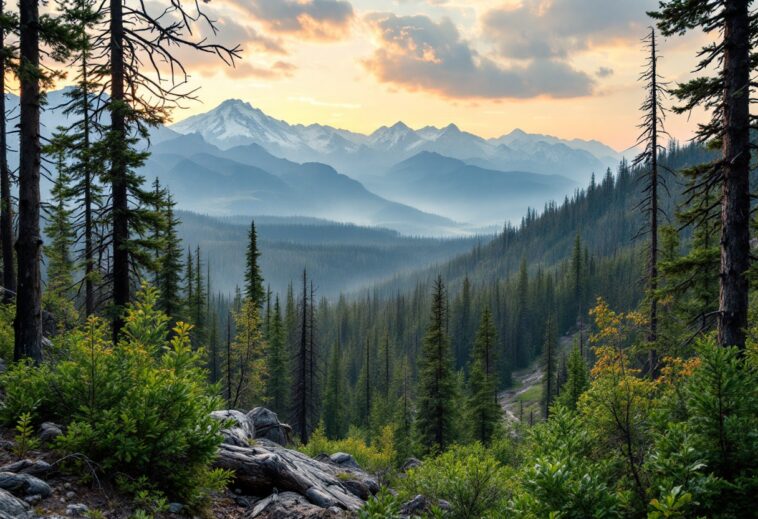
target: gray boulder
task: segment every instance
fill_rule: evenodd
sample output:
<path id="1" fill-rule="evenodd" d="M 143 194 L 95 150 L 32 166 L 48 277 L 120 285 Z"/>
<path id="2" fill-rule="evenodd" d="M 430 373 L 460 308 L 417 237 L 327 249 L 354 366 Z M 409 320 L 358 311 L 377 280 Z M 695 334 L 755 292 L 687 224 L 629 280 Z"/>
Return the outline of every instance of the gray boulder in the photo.
<path id="1" fill-rule="evenodd" d="M 31 518 L 32 514 L 30 510 L 30 506 L 25 502 L 19 499 L 6 490 L 0 489 L 0 519 L 20 519 Z"/>
<path id="2" fill-rule="evenodd" d="M 66 511 L 66 515 L 69 517 L 86 517 L 89 511 L 89 507 L 85 504 L 81 503 L 71 504 L 67 506 Z"/>
<path id="3" fill-rule="evenodd" d="M 331 455 L 330 458 L 332 462 L 342 467 L 346 467 L 356 469 L 361 469 L 357 462 L 353 456 L 347 453 L 342 452 L 338 452 Z"/>
<path id="4" fill-rule="evenodd" d="M 47 483 L 36 477 L 28 474 L 20 474 L 9 472 L 0 472 L 0 489 L 6 490 L 18 496 L 24 496 L 39 495 L 45 498 L 50 496 L 52 492 L 50 487 Z"/>
<path id="5" fill-rule="evenodd" d="M 15 462 L 1 466 L 0 468 L 0 472 L 9 472 L 21 474 L 27 474 L 39 477 L 47 474 L 52 471 L 52 466 L 48 463 L 42 460 L 21 459 Z"/>
<path id="6" fill-rule="evenodd" d="M 252 423 L 254 428 L 255 438 L 263 438 L 274 442 L 280 445 L 287 445 L 291 439 L 291 427 L 280 422 L 276 413 L 264 407 L 256 407 L 246 415 Z"/>
<path id="7" fill-rule="evenodd" d="M 63 434 L 62 427 L 52 422 L 43 422 L 40 427 L 40 433 L 39 437 L 42 443 L 50 443 Z"/>
<path id="8" fill-rule="evenodd" d="M 254 507 L 249 517 L 256 519 L 285 519 L 294 518 L 317 519 L 344 519 L 352 516 L 350 513 L 335 507 L 327 508 L 321 507 L 310 502 L 303 496 L 294 492 L 283 492 L 273 494 L 257 503 Z"/>
<path id="9" fill-rule="evenodd" d="M 234 410 L 221 410 L 211 413 L 211 417 L 220 421 L 229 423 L 229 426 L 224 428 L 222 432 L 224 439 L 223 443 L 242 447 L 246 447 L 250 445 L 255 437 L 255 428 L 252 421 L 242 412 Z"/>

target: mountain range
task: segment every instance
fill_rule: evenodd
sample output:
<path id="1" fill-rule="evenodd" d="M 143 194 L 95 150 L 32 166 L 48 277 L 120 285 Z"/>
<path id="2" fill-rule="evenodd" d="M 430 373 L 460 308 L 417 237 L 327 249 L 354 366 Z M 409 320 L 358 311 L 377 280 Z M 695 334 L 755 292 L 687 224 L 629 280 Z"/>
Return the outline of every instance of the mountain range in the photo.
<path id="1" fill-rule="evenodd" d="M 317 124 L 308 125 L 292 124 L 273 118 L 246 102 L 232 98 L 205 113 L 192 116 L 171 126 L 172 130 L 180 134 L 199 133 L 208 142 L 224 149 L 244 144 L 257 143 L 272 153 L 299 162 L 315 161 L 327 163 L 358 180 L 368 180 L 385 172 L 387 168 L 421 152 L 434 152 L 492 170 L 518 171 L 565 176 L 582 185 L 587 183 L 592 173 L 602 174 L 607 167 L 614 167 L 622 157 L 617 151 L 597 141 L 563 140 L 550 136 L 527 133 L 517 129 L 498 138 L 486 139 L 459 129 L 454 123 L 442 128 L 429 126 L 416 130 L 401 122 L 380 128 L 368 135 Z"/>
<path id="2" fill-rule="evenodd" d="M 428 126 L 415 131 L 401 122 L 366 135 L 322 125 L 295 125 L 276 119 L 240 100 L 228 100 L 206 113 L 195 115 L 168 127 L 162 126 L 151 132 L 151 155 L 141 172 L 148 182 L 157 177 L 171 189 L 179 208 L 214 215 L 268 215 L 280 217 L 303 216 L 393 229 L 408 235 L 440 236 L 477 233 L 500 227 L 505 220 L 518 221 L 529 207 L 540 208 L 549 200 L 561 199 L 583 184 L 593 172 L 599 173 L 622 156 L 599 141 L 566 140 L 515 130 L 496 139 L 485 139 L 451 125 L 441 128 Z M 50 136 L 56 127 L 68 124 L 61 108 L 66 99 L 64 90 L 48 93 L 48 103 L 42 116 L 43 136 Z M 9 94 L 7 103 L 11 112 L 17 108 L 18 98 Z M 11 150 L 8 158 L 12 164 L 18 160 Z M 50 187 L 44 185 L 43 197 Z"/>

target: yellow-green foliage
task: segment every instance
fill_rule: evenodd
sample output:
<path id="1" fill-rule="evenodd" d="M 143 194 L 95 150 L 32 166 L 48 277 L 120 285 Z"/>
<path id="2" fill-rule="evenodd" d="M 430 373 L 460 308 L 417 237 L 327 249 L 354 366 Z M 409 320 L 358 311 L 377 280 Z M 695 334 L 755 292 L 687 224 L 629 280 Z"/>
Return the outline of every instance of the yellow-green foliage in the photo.
<path id="1" fill-rule="evenodd" d="M 39 440 L 36 438 L 34 428 L 32 424 L 32 417 L 30 413 L 25 413 L 20 416 L 16 429 L 14 452 L 18 457 L 26 457 L 29 451 L 39 447 Z"/>
<path id="2" fill-rule="evenodd" d="M 307 445 L 301 447 L 301 451 L 310 456 L 316 456 L 320 454 L 332 454 L 338 452 L 344 452 L 352 455 L 363 469 L 372 472 L 385 472 L 391 470 L 394 457 L 393 427 L 388 425 L 383 428 L 381 435 L 372 445 L 368 444 L 357 429 L 351 429 L 347 437 L 339 440 L 331 440 L 326 437 L 323 426 L 316 429 Z"/>
<path id="3" fill-rule="evenodd" d="M 123 474 L 130 478 L 146 477 L 156 489 L 190 502 L 200 499 L 208 487 L 207 481 L 219 479 L 209 474 L 208 465 L 215 455 L 220 439 L 220 424 L 208 415 L 222 404 L 208 385 L 201 351 L 192 351 L 189 336 L 190 326 L 179 322 L 168 340 L 167 318 L 155 308 L 156 291 L 147 287 L 127 310 L 122 338 L 116 346 L 110 342 L 108 324 L 98 318 L 92 317 L 79 329 L 58 338 L 67 350 L 58 363 L 52 366 L 34 367 L 26 363 L 18 363 L 0 377 L 0 384 L 8 394 L 1 415 L 4 420 L 17 420 L 22 413 L 33 413 L 37 420 L 54 420 L 66 426 L 66 434 L 57 439 L 56 447 L 65 452 L 84 454 L 110 475 Z"/>
<path id="4" fill-rule="evenodd" d="M 451 505 L 451 517 L 462 519 L 476 519 L 484 517 L 500 517 L 499 513 L 504 513 L 507 499 L 510 494 L 511 486 L 509 482 L 513 470 L 502 465 L 491 452 L 479 443 L 453 447 L 437 457 L 427 460 L 419 467 L 410 470 L 405 478 L 398 478 L 397 485 L 403 499 L 410 499 L 420 494 L 434 500 L 445 500 Z"/>
<path id="5" fill-rule="evenodd" d="M 15 307 L 12 305 L 0 304 L 0 359 L 8 363 L 12 360 L 14 348 L 14 337 L 13 322 L 15 314 Z"/>

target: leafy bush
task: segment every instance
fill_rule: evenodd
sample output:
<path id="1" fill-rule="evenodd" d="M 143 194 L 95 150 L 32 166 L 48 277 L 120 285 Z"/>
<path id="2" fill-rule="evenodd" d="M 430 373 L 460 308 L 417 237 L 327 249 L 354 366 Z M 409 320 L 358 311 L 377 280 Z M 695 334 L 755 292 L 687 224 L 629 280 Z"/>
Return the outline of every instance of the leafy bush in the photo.
<path id="1" fill-rule="evenodd" d="M 471 519 L 489 516 L 495 517 L 499 510 L 503 509 L 509 495 L 509 470 L 502 466 L 488 450 L 479 443 L 466 446 L 455 446 L 437 457 L 426 461 L 420 467 L 409 470 L 406 477 L 398 480 L 398 486 L 402 496 L 408 498 L 421 494 L 433 500 L 446 500 L 451 506 L 450 513 L 452 517 L 463 519 Z"/>
<path id="2" fill-rule="evenodd" d="M 0 357 L 6 364 L 11 362 L 13 358 L 14 346 L 14 333 L 13 324 L 15 313 L 15 306 L 8 304 L 0 304 Z"/>
<path id="3" fill-rule="evenodd" d="M 390 493 L 384 486 L 377 495 L 369 499 L 364 506 L 359 512 L 358 519 L 394 519 L 398 517 L 401 505 L 399 499 Z"/>
<path id="4" fill-rule="evenodd" d="M 606 481 L 610 479 L 608 466 L 602 463 L 593 462 L 590 457 L 594 440 L 580 416 L 557 404 L 553 409 L 550 420 L 533 428 L 529 437 L 530 459 L 523 468 L 520 478 L 522 487 L 511 503 L 511 507 L 521 517 L 533 517 L 538 518 L 555 516 L 570 519 L 619 517 L 620 499 Z"/>
<path id="5" fill-rule="evenodd" d="M 91 317 L 82 328 L 61 338 L 69 350 L 64 360 L 51 367 L 43 366 L 37 368 L 25 363 L 16 364 L 0 380 L 8 395 L 1 414 L 6 421 L 25 412 L 36 413 L 36 418 L 54 420 L 67 426 L 66 434 L 58 438 L 55 446 L 64 452 L 85 454 L 110 475 L 118 474 L 137 480 L 144 475 L 152 486 L 189 503 L 199 500 L 208 488 L 208 481 L 218 484 L 220 479 L 207 469 L 221 440 L 220 424 L 209 416 L 221 403 L 207 384 L 200 351 L 192 351 L 189 336 L 190 326 L 179 322 L 168 341 L 167 317 L 156 309 L 156 291 L 147 287 L 127 310 L 122 338 L 115 347 L 108 339 L 110 333 L 104 321 Z"/>
<path id="6" fill-rule="evenodd" d="M 300 448 L 302 452 L 312 457 L 322 454 L 332 454 L 338 452 L 344 452 L 353 456 L 358 464 L 364 469 L 370 472 L 389 472 L 392 468 L 394 458 L 393 435 L 393 430 L 391 426 L 384 427 L 381 436 L 370 446 L 363 437 L 359 430 L 352 427 L 346 438 L 338 440 L 331 440 L 327 438 L 323 426 L 319 426 L 314 432 L 307 445 Z"/>

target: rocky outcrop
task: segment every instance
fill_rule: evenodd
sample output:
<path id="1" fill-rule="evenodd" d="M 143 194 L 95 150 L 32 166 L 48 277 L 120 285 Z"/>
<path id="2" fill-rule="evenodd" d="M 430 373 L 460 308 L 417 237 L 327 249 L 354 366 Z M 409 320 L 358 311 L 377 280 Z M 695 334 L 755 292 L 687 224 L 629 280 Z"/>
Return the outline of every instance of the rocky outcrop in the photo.
<path id="1" fill-rule="evenodd" d="M 319 461 L 265 438 L 256 438 L 256 428 L 252 421 L 252 413 L 245 414 L 235 411 L 220 411 L 213 414 L 215 418 L 229 421 L 230 426 L 223 431 L 224 439 L 215 462 L 216 467 L 233 471 L 235 475 L 235 485 L 243 491 L 258 496 L 269 496 L 267 507 L 273 507 L 260 517 L 278 517 L 271 514 L 285 506 L 280 498 L 272 499 L 277 492 L 295 494 L 300 496 L 296 502 L 288 498 L 286 506 L 301 506 L 304 502 L 323 511 L 328 509 L 355 511 L 361 508 L 368 496 L 378 491 L 379 487 L 375 480 L 357 467 L 344 467 L 332 461 Z M 326 515 L 306 515 L 305 517 L 339 517 Z M 257 412 L 258 417 L 268 414 Z M 282 515 L 280 517 L 299 517 Z M 263 506 L 259 503 L 256 508 Z"/>
<path id="2" fill-rule="evenodd" d="M 256 407 L 247 414 L 247 418 L 254 425 L 254 437 L 266 439 L 281 445 L 286 445 L 291 443 L 291 427 L 280 422 L 276 413 L 264 407 Z"/>
<path id="3" fill-rule="evenodd" d="M 257 503 L 249 517 L 255 519 L 284 519 L 295 518 L 318 519 L 339 519 L 351 517 L 347 512 L 338 508 L 323 508 L 311 503 L 305 498 L 299 494 L 292 492 L 274 493 L 273 494 Z"/>
<path id="4" fill-rule="evenodd" d="M 20 499 L 19 499 L 6 490 L 0 489 L 0 519 L 22 519 L 31 518 L 33 515 L 28 504 Z"/>

